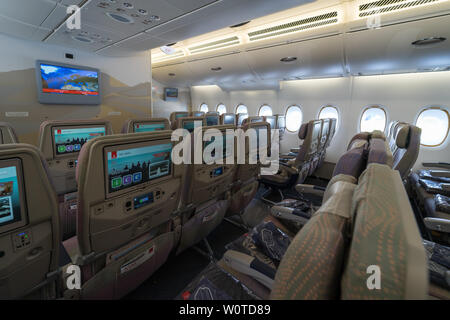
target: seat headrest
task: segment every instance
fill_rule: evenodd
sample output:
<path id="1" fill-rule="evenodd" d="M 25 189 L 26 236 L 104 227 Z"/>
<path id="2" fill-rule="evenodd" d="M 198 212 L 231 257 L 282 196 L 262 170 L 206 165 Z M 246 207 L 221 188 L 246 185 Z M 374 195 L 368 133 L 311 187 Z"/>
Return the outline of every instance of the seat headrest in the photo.
<path id="1" fill-rule="evenodd" d="M 395 139 L 397 147 L 401 148 L 403 148 L 401 149 L 409 147 L 408 146 L 409 128 L 410 127 L 406 124 L 402 125 L 399 125 L 397 129 Z"/>
<path id="2" fill-rule="evenodd" d="M 382 131 L 378 130 L 374 130 L 376 131 L 373 131 L 370 135 L 372 139 L 380 139 L 385 141 L 386 140 L 386 136 L 385 135 Z"/>
<path id="3" fill-rule="evenodd" d="M 299 139 L 304 140 L 306 138 L 308 130 L 308 123 L 303 123 L 305 124 L 302 124 L 299 130 L 298 135 Z"/>

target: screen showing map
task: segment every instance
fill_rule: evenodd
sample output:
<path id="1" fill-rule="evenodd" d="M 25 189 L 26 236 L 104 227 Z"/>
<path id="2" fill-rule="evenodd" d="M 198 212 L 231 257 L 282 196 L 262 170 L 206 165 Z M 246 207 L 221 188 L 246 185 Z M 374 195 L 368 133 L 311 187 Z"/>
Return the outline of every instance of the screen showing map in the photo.
<path id="1" fill-rule="evenodd" d="M 78 69 L 40 63 L 40 70 L 42 82 L 42 93 L 61 94 L 90 95 L 99 95 L 99 87 L 98 72 L 95 71 Z"/>
<path id="2" fill-rule="evenodd" d="M 150 124 L 142 123 L 138 123 L 134 124 L 134 131 L 135 133 L 148 132 L 158 131 L 165 130 L 165 124 L 163 123 L 154 123 Z"/>
<path id="3" fill-rule="evenodd" d="M 19 190 L 19 186 L 17 174 L 17 167 L 13 166 L 9 166 L 5 167 L 0 167 L 0 227 L 11 223 L 19 221 L 21 218 L 20 195 Z"/>
<path id="4" fill-rule="evenodd" d="M 171 159 L 172 143 L 166 143 L 157 145 L 111 151 L 107 151 L 107 178 L 108 192 L 111 193 L 144 183 L 154 179 L 169 175 L 171 172 Z"/>
<path id="5" fill-rule="evenodd" d="M 101 136 L 104 136 L 106 133 L 105 127 L 86 127 L 84 128 L 71 128 L 67 129 L 57 128 L 54 129 L 54 137 L 55 149 L 56 155 L 61 155 L 74 153 L 79 152 L 84 144 L 91 139 Z"/>

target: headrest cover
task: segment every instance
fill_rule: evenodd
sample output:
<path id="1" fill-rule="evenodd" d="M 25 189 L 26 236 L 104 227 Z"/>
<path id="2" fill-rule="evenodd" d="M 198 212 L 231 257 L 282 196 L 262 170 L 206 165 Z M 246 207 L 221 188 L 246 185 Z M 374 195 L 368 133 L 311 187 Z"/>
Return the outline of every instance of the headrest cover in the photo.
<path id="1" fill-rule="evenodd" d="M 305 124 L 302 124 L 299 130 L 298 135 L 299 139 L 304 140 L 306 138 L 308 130 L 308 123 L 303 123 Z"/>
<path id="2" fill-rule="evenodd" d="M 371 138 L 374 139 L 380 139 L 385 141 L 386 140 L 386 136 L 385 135 L 382 131 L 376 130 L 371 133 Z"/>
<path id="3" fill-rule="evenodd" d="M 401 125 L 397 130 L 395 139 L 397 147 L 402 148 L 407 148 L 408 143 L 409 127 L 408 125 Z"/>

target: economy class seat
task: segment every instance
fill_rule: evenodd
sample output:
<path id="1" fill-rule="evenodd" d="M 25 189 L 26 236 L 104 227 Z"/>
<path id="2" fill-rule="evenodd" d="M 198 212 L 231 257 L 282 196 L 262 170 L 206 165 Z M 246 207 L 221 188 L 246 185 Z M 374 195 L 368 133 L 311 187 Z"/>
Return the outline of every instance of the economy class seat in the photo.
<path id="1" fill-rule="evenodd" d="M 78 194 L 77 231 L 76 236 L 64 241 L 64 246 L 72 261 L 81 267 L 82 275 L 82 283 L 81 292 L 66 289 L 64 297 L 72 299 L 119 299 L 136 288 L 157 270 L 165 261 L 177 242 L 177 231 L 174 227 L 173 220 L 176 216 L 185 177 L 182 167 L 173 165 L 171 161 L 171 153 L 173 146 L 171 139 L 171 131 L 106 136 L 91 140 L 85 144 L 80 154 L 76 177 L 79 185 Z"/>
<path id="2" fill-rule="evenodd" d="M 190 113 L 186 111 L 178 111 L 176 112 L 172 112 L 169 119 L 170 121 L 171 129 L 173 130 L 177 129 L 177 121 L 179 118 L 188 117 L 190 116 Z"/>
<path id="3" fill-rule="evenodd" d="M 226 157 L 231 157 L 231 154 L 222 153 L 223 158 L 223 164 L 211 162 L 214 160 L 219 160 L 220 153 L 216 155 L 212 150 L 209 154 L 211 159 L 204 159 L 199 163 L 195 163 L 194 151 L 198 148 L 204 150 L 212 141 L 204 141 L 205 135 L 207 139 L 212 139 L 211 133 L 206 133 L 211 129 L 215 129 L 215 134 L 219 134 L 223 141 L 235 140 L 234 132 L 230 135 L 226 135 L 226 130 L 235 128 L 234 126 L 224 125 L 222 126 L 204 127 L 200 130 L 193 131 L 189 136 L 192 143 L 186 147 L 186 154 L 182 156 L 191 163 L 189 164 L 180 164 L 176 166 L 186 170 L 186 177 L 183 190 L 180 207 L 181 214 L 180 218 L 175 220 L 175 225 L 181 229 L 181 238 L 177 250 L 177 254 L 205 239 L 209 233 L 215 229 L 222 221 L 230 204 L 230 199 L 236 168 L 235 160 L 232 164 L 226 161 Z M 205 155 L 209 153 L 205 150 Z"/>
<path id="4" fill-rule="evenodd" d="M 17 137 L 17 135 L 13 127 L 8 123 L 4 122 L 0 122 L 0 144 L 5 144 L 18 143 L 19 141 Z"/>
<path id="5" fill-rule="evenodd" d="M 275 256 L 278 248 L 286 249 L 276 271 L 268 269 L 263 262 L 264 257 L 246 255 L 236 251 L 227 251 L 223 259 L 216 264 L 211 264 L 180 294 L 179 298 L 196 300 L 232 298 L 298 300 L 349 299 L 426 299 L 428 290 L 427 260 L 424 249 L 399 173 L 385 165 L 374 163 L 368 166 L 358 181 L 352 177 L 348 178 L 344 175 L 327 188 L 326 200 L 309 222 L 292 239 L 287 239 L 287 246 L 280 245 L 287 238 L 282 231 L 275 232 L 277 227 L 267 225 L 265 236 L 260 237 L 267 249 L 266 254 Z M 370 290 L 367 285 L 368 274 L 367 267 L 377 265 L 381 270 L 381 289 Z"/>
<path id="6" fill-rule="evenodd" d="M 78 158 L 81 148 L 86 141 L 98 136 L 109 135 L 113 133 L 110 122 L 106 120 L 50 120 L 42 123 L 40 127 L 38 146 L 48 164 L 49 170 L 49 174 L 54 184 L 58 199 L 60 211 L 61 235 L 63 240 L 75 234 L 76 220 L 76 196 L 77 186 L 75 174 Z M 69 144 L 67 139 L 71 139 Z"/>
<path id="7" fill-rule="evenodd" d="M 57 298 L 58 265 L 60 244 L 59 216 L 58 212 L 57 197 L 47 171 L 48 167 L 40 152 L 36 147 L 25 144 L 6 144 L 0 146 L 0 200 L 1 204 L 0 219 L 0 299 L 52 299 Z"/>
<path id="8" fill-rule="evenodd" d="M 231 197 L 231 203 L 227 212 L 227 216 L 237 215 L 242 216 L 245 209 L 253 199 L 258 190 L 259 184 L 258 178 L 261 170 L 261 162 L 257 161 L 256 163 L 252 164 L 248 161 L 250 150 L 257 142 L 251 140 L 251 136 L 245 134 L 249 129 L 258 130 L 263 130 L 267 132 L 266 155 L 268 153 L 271 147 L 270 124 L 263 122 L 257 122 L 255 123 L 249 123 L 242 128 L 244 129 L 240 132 L 241 138 L 237 141 L 236 149 L 240 148 L 242 144 L 245 145 L 245 149 L 239 151 L 245 154 L 246 163 L 237 163 L 236 173 L 234 179 Z M 257 146 L 258 150 L 261 146 Z M 241 143 L 245 140 L 245 143 Z"/>
<path id="9" fill-rule="evenodd" d="M 246 113 L 240 113 L 236 114 L 236 123 L 237 127 L 241 127 L 242 126 L 245 119 L 249 117 L 250 116 Z"/>
<path id="10" fill-rule="evenodd" d="M 135 119 L 130 119 L 125 122 L 122 129 L 122 133 L 135 133 L 148 132 L 166 130 L 170 130 L 170 126 L 169 121 L 165 118 L 139 118 Z"/>

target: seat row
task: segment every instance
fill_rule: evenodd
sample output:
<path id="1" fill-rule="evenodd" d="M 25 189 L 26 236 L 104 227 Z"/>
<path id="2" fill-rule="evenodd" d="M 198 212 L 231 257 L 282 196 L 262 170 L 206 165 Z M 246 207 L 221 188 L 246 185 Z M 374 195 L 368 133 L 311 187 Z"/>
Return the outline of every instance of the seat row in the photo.
<path id="1" fill-rule="evenodd" d="M 176 165 L 170 156 L 187 140 L 185 135 L 178 143 L 172 141 L 172 130 L 163 130 L 141 133 L 110 135 L 110 126 L 107 122 L 91 121 L 75 122 L 52 121 L 42 124 L 38 148 L 25 144 L 5 144 L 0 146 L 0 197 L 2 208 L 0 219 L 0 298 L 80 298 L 84 299 L 105 298 L 114 299 L 122 297 L 138 286 L 165 262 L 171 253 L 178 254 L 202 240 L 220 223 L 226 214 L 238 214 L 245 208 L 257 191 L 259 164 L 229 162 L 219 163 L 194 162 L 194 148 L 179 148 L 180 154 L 191 162 Z M 245 123 L 241 136 L 227 134 L 227 130 L 236 128 L 231 125 L 213 126 L 221 135 L 215 136 L 205 128 L 190 133 L 189 137 L 205 149 L 212 141 L 244 140 L 246 158 L 255 142 L 245 133 L 250 129 L 267 132 L 268 141 L 266 148 L 270 149 L 270 124 L 266 122 Z M 81 277 L 79 290 L 66 283 L 72 269 L 71 263 L 80 268 Z M 221 153 L 222 142 L 209 153 L 212 159 L 227 159 L 236 155 L 227 148 Z M 128 128 L 140 129 L 129 122 Z M 60 235 L 75 230 L 74 234 Z M 191 119 L 185 118 L 184 126 Z"/>
<path id="2" fill-rule="evenodd" d="M 247 234 L 227 246 L 229 250 L 218 263 L 209 265 L 180 295 L 180 299 L 202 300 L 207 299 L 268 299 L 426 299 L 428 292 L 427 257 L 399 171 L 392 169 L 392 154 L 383 134 L 375 132 L 371 134 L 356 137 L 350 142 L 348 151 L 340 158 L 333 177 L 325 190 L 322 204 L 310 219 L 306 219 L 300 229 L 294 229 L 288 223 L 296 220 L 289 217 L 301 214 L 293 211 L 283 216 L 276 215 L 268 217 Z"/>

